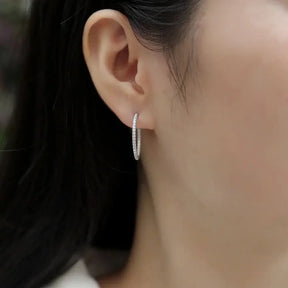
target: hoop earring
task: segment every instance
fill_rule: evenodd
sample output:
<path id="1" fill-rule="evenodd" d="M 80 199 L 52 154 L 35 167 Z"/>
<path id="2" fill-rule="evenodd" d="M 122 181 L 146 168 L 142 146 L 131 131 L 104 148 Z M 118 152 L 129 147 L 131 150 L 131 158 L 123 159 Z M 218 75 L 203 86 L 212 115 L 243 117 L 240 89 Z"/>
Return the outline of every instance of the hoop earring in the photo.
<path id="1" fill-rule="evenodd" d="M 137 121 L 138 113 L 136 113 L 135 112 L 133 121 L 132 136 L 132 140 L 133 152 L 135 160 L 139 160 L 140 159 L 141 143 L 141 129 L 139 128 L 137 128 Z M 137 132 L 137 144 L 136 141 L 136 130 Z"/>

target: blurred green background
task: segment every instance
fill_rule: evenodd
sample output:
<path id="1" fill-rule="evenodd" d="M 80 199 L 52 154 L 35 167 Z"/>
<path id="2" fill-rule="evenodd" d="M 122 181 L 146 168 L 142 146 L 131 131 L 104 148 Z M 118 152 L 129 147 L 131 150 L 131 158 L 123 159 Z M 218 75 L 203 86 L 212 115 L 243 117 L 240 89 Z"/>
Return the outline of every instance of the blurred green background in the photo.
<path id="1" fill-rule="evenodd" d="M 0 129 L 0 147 L 2 147 L 4 143 L 5 139 L 3 131 Z"/>
<path id="2" fill-rule="evenodd" d="M 0 0 L 0 148 L 2 148 L 5 137 L 3 132 L 7 124 L 13 108 L 14 95 L 16 90 L 15 86 L 19 75 L 18 71 L 19 69 L 19 59 L 21 44 L 23 33 L 28 14 L 29 14 L 30 0 Z"/>

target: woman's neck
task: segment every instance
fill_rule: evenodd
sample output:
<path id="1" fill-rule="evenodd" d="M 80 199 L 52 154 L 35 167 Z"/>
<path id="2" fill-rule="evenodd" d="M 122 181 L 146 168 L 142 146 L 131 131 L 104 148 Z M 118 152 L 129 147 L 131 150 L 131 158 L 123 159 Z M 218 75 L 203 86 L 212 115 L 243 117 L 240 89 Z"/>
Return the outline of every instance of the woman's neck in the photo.
<path id="1" fill-rule="evenodd" d="M 288 243 L 279 240 L 281 235 L 272 234 L 253 225 L 254 221 L 248 222 L 244 214 L 242 219 L 234 218 L 224 213 L 216 215 L 196 199 L 192 199 L 193 192 L 182 190 L 173 185 L 173 181 L 159 177 L 157 182 L 149 182 L 142 176 L 138 191 L 138 202 L 136 228 L 132 250 L 125 267 L 108 280 L 103 278 L 98 280 L 102 288 L 128 288 L 132 287 L 143 288 L 194 288 L 222 288 L 227 287 L 244 288 L 288 288 Z M 166 176 L 162 173 L 162 177 Z"/>

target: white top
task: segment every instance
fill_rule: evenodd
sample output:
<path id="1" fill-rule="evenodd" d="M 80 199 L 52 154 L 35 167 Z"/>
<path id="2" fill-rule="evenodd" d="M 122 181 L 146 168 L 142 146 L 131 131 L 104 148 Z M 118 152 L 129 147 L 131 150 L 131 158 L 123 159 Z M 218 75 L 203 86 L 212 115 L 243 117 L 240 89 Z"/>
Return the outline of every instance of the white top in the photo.
<path id="1" fill-rule="evenodd" d="M 101 250 L 93 248 L 90 248 L 85 256 L 85 261 L 83 257 L 77 262 L 67 271 L 52 282 L 47 286 L 41 288 L 101 288 L 96 278 L 100 275 L 108 273 L 120 267 L 124 264 L 127 259 L 129 252 L 128 251 L 108 250 Z"/>
<path id="2" fill-rule="evenodd" d="M 88 273 L 87 268 L 83 260 L 81 259 L 70 268 L 66 273 L 62 275 L 47 286 L 44 287 L 47 288 L 97 288 L 101 288 L 100 287 L 97 281 Z"/>

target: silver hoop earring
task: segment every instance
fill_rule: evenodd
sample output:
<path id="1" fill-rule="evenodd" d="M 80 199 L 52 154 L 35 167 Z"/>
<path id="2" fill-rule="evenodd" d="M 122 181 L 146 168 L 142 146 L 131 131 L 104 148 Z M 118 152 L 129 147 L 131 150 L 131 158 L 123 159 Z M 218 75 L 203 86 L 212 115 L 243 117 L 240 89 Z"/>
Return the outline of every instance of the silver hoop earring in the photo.
<path id="1" fill-rule="evenodd" d="M 136 113 L 135 112 L 133 121 L 132 136 L 132 143 L 134 156 L 135 160 L 139 160 L 140 159 L 141 143 L 141 129 L 139 128 L 137 128 L 137 121 L 138 113 Z M 137 132 L 137 142 L 136 139 L 136 130 Z"/>

